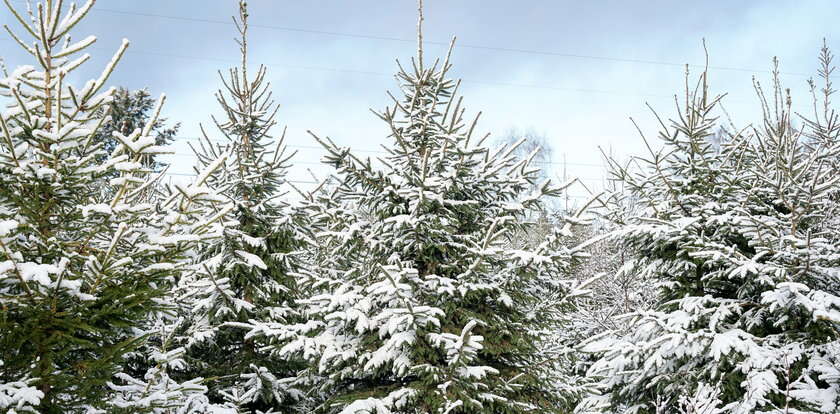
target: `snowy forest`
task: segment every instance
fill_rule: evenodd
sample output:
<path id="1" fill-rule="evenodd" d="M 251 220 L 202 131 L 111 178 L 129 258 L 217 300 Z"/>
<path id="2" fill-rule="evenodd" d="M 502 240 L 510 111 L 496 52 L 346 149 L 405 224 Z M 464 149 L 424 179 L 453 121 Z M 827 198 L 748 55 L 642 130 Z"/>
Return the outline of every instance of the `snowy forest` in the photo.
<path id="1" fill-rule="evenodd" d="M 376 158 L 339 145 L 312 125 L 308 141 L 319 146 L 325 173 L 308 189 L 286 178 L 296 156 L 284 144 L 283 116 L 267 78 L 268 67 L 249 61 L 249 9 L 245 0 L 230 1 L 241 64 L 220 71 L 216 111 L 195 145 L 195 176 L 182 181 L 167 180 L 161 156 L 180 127 L 161 116 L 166 98 L 109 84 L 112 73 L 137 69 L 119 65 L 130 43 L 125 39 L 97 78 L 71 85 L 76 70 L 88 66 L 96 36 L 74 32 L 96 1 L 39 0 L 27 3 L 3 0 L 15 22 L 4 33 L 29 56 L 29 64 L 2 69 L 0 89 L 0 411 L 11 413 L 319 413 L 323 414 L 726 413 L 840 413 L 840 117 L 833 105 L 834 60 L 827 44 L 813 46 L 820 70 L 803 85 L 782 85 L 776 60 L 768 78 L 754 78 L 756 118 L 738 126 L 720 105 L 726 94 L 713 92 L 707 70 L 688 70 L 671 108 L 649 108 L 660 129 L 632 131 L 648 151 L 626 158 L 603 153 L 611 183 L 609 191 L 594 191 L 576 208 L 556 202 L 581 180 L 552 180 L 539 167 L 540 145 L 524 138 L 501 143 L 482 131 L 479 101 L 468 104 L 459 93 L 455 38 L 443 56 L 423 52 L 423 0 L 417 6 L 417 47 L 392 67 L 397 83 L 370 114 L 390 130 L 386 153 Z M 806 88 L 810 113 L 793 111 L 791 88 Z"/>

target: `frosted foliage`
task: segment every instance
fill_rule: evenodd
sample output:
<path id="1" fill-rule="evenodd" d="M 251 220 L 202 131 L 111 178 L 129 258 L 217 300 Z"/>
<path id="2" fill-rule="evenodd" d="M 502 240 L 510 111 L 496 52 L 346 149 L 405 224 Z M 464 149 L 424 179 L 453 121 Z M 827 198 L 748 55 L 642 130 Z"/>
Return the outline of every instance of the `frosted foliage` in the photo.
<path id="1" fill-rule="evenodd" d="M 682 396 L 678 399 L 679 403 L 679 412 L 682 414 L 720 414 L 725 412 L 719 408 L 721 402 L 718 398 L 719 392 L 716 388 L 707 384 L 700 383 L 697 388 L 695 394 L 688 396 Z"/>
<path id="2" fill-rule="evenodd" d="M 70 84 L 74 71 L 91 57 L 82 53 L 97 40 L 93 35 L 72 43 L 69 32 L 87 13 L 94 1 L 87 1 L 80 7 L 59 2 L 38 2 L 24 14 L 7 5 L 23 30 L 9 29 L 17 43 L 29 53 L 37 66 L 19 66 L 0 80 L 0 93 L 6 106 L 0 114 L 0 244 L 0 304 L 4 315 L 0 324 L 0 383 L 20 385 L 15 404 L 35 404 L 37 394 L 21 384 L 34 384 L 41 393 L 39 411 L 60 412 L 101 404 L 109 389 L 100 385 L 118 370 L 118 359 L 142 341 L 139 331 L 165 289 L 188 268 L 182 256 L 201 241 L 218 236 L 213 216 L 206 207 L 212 195 L 161 191 L 156 176 L 140 162 L 144 157 L 167 152 L 150 137 L 150 128 L 159 115 L 164 98 L 159 101 L 148 127 L 113 136 L 120 144 L 108 154 L 93 138 L 107 119 L 114 89 L 105 86 L 130 42 L 124 40 L 98 76 L 79 87 Z"/>
<path id="3" fill-rule="evenodd" d="M 827 110 L 828 122 L 818 113 L 805 132 L 791 126 L 790 100 L 774 76 L 774 99 L 765 99 L 761 84 L 755 83 L 765 114 L 762 126 L 735 131 L 717 148 L 707 140 L 715 120 L 712 116 L 720 98 L 710 97 L 704 72 L 679 119 L 663 130 L 664 150 L 651 153 L 650 168 L 633 172 L 615 165 L 615 175 L 625 183 L 642 209 L 620 218 L 625 224 L 616 237 L 635 252 L 628 271 L 658 287 L 655 308 L 633 313 L 630 332 L 603 335 L 588 342 L 583 349 L 602 356 L 590 369 L 590 375 L 602 377 L 600 385 L 605 397 L 593 397 L 587 405 L 625 409 L 629 412 L 673 411 L 679 407 L 726 413 L 786 412 L 828 413 L 838 411 L 837 344 L 838 337 L 840 245 L 832 241 L 834 230 L 831 218 L 840 179 L 833 161 L 840 150 L 836 134 L 829 136 L 817 126 L 832 124 L 837 117 Z M 692 401 L 678 396 L 694 396 Z"/>
<path id="4" fill-rule="evenodd" d="M 31 385 L 34 381 L 28 380 L 5 383 L 0 383 L 0 409 L 6 410 L 7 413 L 37 413 L 37 408 L 44 395 L 41 391 Z"/>
<path id="5" fill-rule="evenodd" d="M 378 114 L 390 129 L 392 144 L 381 168 L 324 138 L 315 137 L 327 151 L 324 161 L 338 169 L 334 187 L 309 195 L 304 204 L 316 228 L 315 242 L 301 276 L 316 294 L 303 302 L 309 323 L 254 331 L 254 335 L 270 336 L 279 344 L 275 351 L 285 356 L 298 355 L 311 361 L 306 374 L 326 401 L 321 405 L 333 413 L 397 412 L 463 413 L 524 412 L 534 409 L 557 410 L 563 403 L 553 396 L 574 387 L 553 374 L 550 363 L 540 362 L 536 329 L 556 327 L 556 313 L 535 316 L 536 298 L 556 300 L 551 308 L 560 311 L 573 283 L 565 278 L 568 267 L 584 253 L 566 247 L 568 231 L 554 231 L 526 250 L 511 246 L 508 240 L 536 225 L 530 219 L 546 198 L 560 194 L 563 188 L 538 180 L 539 171 L 530 164 L 535 152 L 522 159 L 514 155 L 520 143 L 491 149 L 484 146 L 483 139 L 473 136 L 476 122 L 465 122 L 457 82 L 448 78 L 449 59 L 426 68 L 415 61 L 411 71 L 402 68 L 398 74 L 402 96 Z"/>
<path id="6" fill-rule="evenodd" d="M 189 364 L 181 377 L 204 376 L 211 401 L 224 401 L 245 411 L 270 407 L 284 412 L 296 410 L 303 393 L 296 379 L 296 372 L 301 369 L 301 362 L 270 351 L 263 335 L 257 333 L 284 331 L 301 320 L 296 300 L 301 295 L 295 272 L 301 247 L 306 243 L 307 231 L 302 225 L 305 215 L 301 215 L 281 198 L 287 188 L 286 174 L 293 154 L 287 154 L 283 133 L 273 136 L 278 107 L 273 100 L 265 66 L 260 66 L 255 73 L 249 73 L 247 51 L 248 9 L 245 1 L 239 1 L 239 17 L 234 20 L 241 36 L 238 40 L 243 64 L 221 76 L 223 86 L 215 95 L 223 114 L 221 118 L 212 117 L 216 131 L 202 130 L 203 140 L 193 149 L 198 159 L 197 170 L 209 169 L 207 175 L 200 175 L 208 189 L 233 207 L 220 216 L 223 236 L 205 245 L 194 257 L 196 272 L 180 280 L 177 296 L 184 319 L 179 329 L 178 342 L 186 348 Z"/>

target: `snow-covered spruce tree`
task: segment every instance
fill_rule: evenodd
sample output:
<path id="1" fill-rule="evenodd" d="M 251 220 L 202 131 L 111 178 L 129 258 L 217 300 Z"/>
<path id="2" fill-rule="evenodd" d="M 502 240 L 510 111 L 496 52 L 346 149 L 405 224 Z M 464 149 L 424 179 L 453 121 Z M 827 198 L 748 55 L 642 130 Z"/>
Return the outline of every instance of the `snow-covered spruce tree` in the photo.
<path id="1" fill-rule="evenodd" d="M 168 223 L 191 228 L 199 226 L 203 231 L 201 243 L 180 246 L 187 247 L 178 262 L 179 268 L 178 277 L 168 282 L 165 294 L 155 299 L 157 306 L 134 330 L 138 336 L 142 334 L 147 340 L 131 352 L 125 354 L 125 360 L 113 381 L 107 384 L 111 391 L 107 403 L 107 412 L 131 414 L 140 413 L 169 414 L 174 411 L 180 414 L 219 413 L 234 413 L 231 406 L 220 404 L 212 404 L 207 396 L 208 390 L 203 377 L 180 378 L 187 367 L 184 357 L 186 349 L 176 342 L 176 330 L 183 322 L 182 304 L 178 302 L 180 281 L 191 279 L 202 266 L 195 264 L 193 259 L 202 251 L 208 241 L 220 238 L 224 226 L 221 222 L 234 206 L 207 184 L 208 178 L 218 170 L 230 154 L 222 153 L 218 158 L 204 167 L 192 182 L 185 184 L 167 185 L 152 194 L 159 209 L 167 211 L 167 215 L 163 219 Z"/>
<path id="2" fill-rule="evenodd" d="M 637 313 L 630 334 L 620 338 L 599 338 L 586 347 L 603 355 L 593 366 L 590 374 L 600 377 L 604 397 L 590 399 L 578 408 L 582 411 L 594 408 L 636 413 L 675 412 L 699 405 L 713 412 L 738 413 L 773 412 L 838 412 L 838 328 L 840 321 L 840 249 L 827 226 L 830 195 L 838 189 L 838 166 L 829 160 L 838 153 L 837 139 L 807 140 L 791 123 L 791 99 L 774 75 L 772 99 L 766 99 L 761 87 L 756 83 L 763 118 L 755 126 L 736 131 L 716 149 L 707 139 L 716 123 L 713 113 L 721 97 L 710 97 L 704 71 L 694 91 L 686 91 L 686 101 L 675 119 L 659 133 L 664 148 L 653 153 L 640 172 L 614 165 L 614 171 L 643 209 L 631 217 L 625 217 L 619 239 L 634 253 L 626 268 L 658 286 L 656 308 Z M 823 126 L 837 121 L 829 109 Z"/>
<path id="3" fill-rule="evenodd" d="M 191 307 L 181 334 L 188 352 L 184 357 L 187 363 L 186 378 L 197 376 L 206 377 L 212 401 L 226 401 L 243 409 L 286 410 L 297 403 L 299 393 L 291 382 L 303 366 L 300 361 L 286 360 L 264 349 L 260 341 L 247 335 L 253 329 L 260 330 L 269 325 L 276 331 L 286 324 L 296 323 L 299 317 L 295 300 L 299 292 L 293 272 L 297 266 L 295 255 L 306 239 L 298 216 L 280 199 L 291 155 L 286 154 L 282 135 L 278 140 L 270 136 L 278 106 L 273 103 L 265 67 L 261 66 L 252 79 L 247 67 L 247 46 L 248 14 L 246 1 L 239 1 L 239 20 L 234 19 L 240 35 L 241 67 L 230 70 L 228 78 L 221 75 L 224 89 L 215 94 L 226 119 L 213 122 L 226 141 L 224 145 L 214 145 L 204 131 L 205 142 L 195 150 L 200 163 L 212 163 L 223 151 L 231 154 L 221 168 L 209 177 L 208 184 L 236 206 L 226 218 L 224 235 L 199 253 L 200 269 L 195 278 L 185 280 L 183 301 Z"/>
<path id="4" fill-rule="evenodd" d="M 425 67 L 420 47 L 411 72 L 401 68 L 397 76 L 403 96 L 378 115 L 390 127 L 392 142 L 379 167 L 370 160 L 361 160 L 328 139 L 315 138 L 329 151 L 325 161 L 336 168 L 339 184 L 327 204 L 311 206 L 314 219 L 327 228 L 318 233 L 317 245 L 329 251 L 324 262 L 303 270 L 321 293 L 306 301 L 310 318 L 307 334 L 283 346 L 281 353 L 305 355 L 313 360 L 311 370 L 323 380 L 311 394 L 326 397 L 315 411 L 330 413 L 492 413 L 559 412 L 566 396 L 556 394 L 549 356 L 539 353 L 537 330 L 554 324 L 559 308 L 535 315 L 538 287 L 561 298 L 569 290 L 560 279 L 574 254 L 559 244 L 560 236 L 553 234 L 532 250 L 511 249 L 508 242 L 514 234 L 536 224 L 523 218 L 546 198 L 562 191 L 548 182 L 533 186 L 539 170 L 529 165 L 531 157 L 521 160 L 511 155 L 517 145 L 488 150 L 473 135 L 476 122 L 466 123 L 457 83 L 446 76 L 450 69 L 449 58 Z"/>
<path id="5" fill-rule="evenodd" d="M 0 411 L 66 413 L 104 406 L 110 389 L 105 384 L 119 371 L 123 356 L 143 342 L 143 334 L 137 331 L 182 268 L 186 249 L 205 237 L 212 220 L 198 220 L 198 195 L 183 198 L 172 208 L 147 202 L 155 180 L 140 160 L 162 152 L 147 128 L 113 134 L 121 143 L 102 163 L 103 149 L 94 137 L 105 122 L 114 89 L 102 89 L 129 44 L 125 40 L 99 77 L 77 88 L 67 83 L 68 76 L 90 58 L 82 52 L 97 40 L 92 36 L 72 43 L 69 34 L 95 3 L 91 0 L 78 8 L 58 0 L 45 0 L 23 14 L 4 2 L 23 29 L 21 35 L 11 34 L 16 42 L 32 57 L 35 66 L 21 66 L 0 80 L 0 91 L 7 105 L 0 118 L 0 231 Z M 160 111 L 161 99 L 149 125 L 153 125 Z"/>

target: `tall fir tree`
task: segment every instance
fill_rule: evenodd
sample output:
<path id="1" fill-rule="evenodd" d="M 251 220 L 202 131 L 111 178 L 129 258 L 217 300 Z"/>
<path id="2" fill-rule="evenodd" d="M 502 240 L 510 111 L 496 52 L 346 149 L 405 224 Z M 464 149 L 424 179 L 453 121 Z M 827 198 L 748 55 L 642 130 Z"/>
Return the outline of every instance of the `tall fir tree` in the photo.
<path id="1" fill-rule="evenodd" d="M 211 223 L 196 206 L 204 203 L 198 193 L 178 197 L 177 202 L 167 205 L 156 203 L 148 196 L 157 183 L 151 171 L 142 165 L 142 159 L 164 151 L 149 134 L 163 103 L 162 98 L 146 128 L 113 134 L 119 145 L 109 154 L 95 138 L 105 123 L 115 89 L 103 88 L 129 44 L 125 40 L 97 79 L 92 79 L 77 89 L 67 81 L 90 56 L 82 52 L 96 42 L 94 35 L 72 43 L 69 33 L 88 13 L 95 1 L 89 0 L 80 7 L 57 0 L 45 0 L 21 13 L 5 0 L 10 13 L 23 29 L 21 36 L 6 28 L 18 45 L 32 58 L 34 66 L 20 66 L 0 81 L 0 92 L 9 104 L 0 116 L 0 227 L 0 410 L 6 411 L 54 413 L 82 412 L 105 407 L 111 389 L 105 384 L 118 373 L 124 355 L 142 343 L 145 336 L 137 330 L 158 306 L 157 301 L 183 269 L 187 250 L 211 234 Z"/>
<path id="2" fill-rule="evenodd" d="M 540 171 L 529 164 L 536 152 L 521 160 L 512 154 L 521 143 L 490 150 L 474 134 L 477 119 L 466 123 L 461 99 L 457 97 L 458 82 L 449 79 L 450 58 L 425 66 L 420 31 L 418 53 L 410 71 L 400 67 L 397 77 L 403 97 L 392 97 L 395 105 L 376 114 L 389 126 L 392 143 L 378 163 L 355 157 L 349 149 L 336 146 L 331 140 L 315 137 L 328 152 L 325 161 L 337 169 L 337 185 L 331 195 L 310 200 L 310 214 L 320 227 L 312 263 L 301 271 L 317 294 L 305 301 L 310 322 L 300 327 L 303 335 L 281 345 L 280 354 L 307 356 L 316 387 L 309 395 L 324 398 L 314 411 L 330 413 L 494 413 L 561 412 L 564 400 L 554 392 L 550 357 L 540 353 L 538 330 L 555 326 L 557 309 L 537 313 L 538 297 L 550 292 L 562 300 L 569 290 L 561 280 L 575 253 L 563 247 L 561 234 L 553 233 L 529 251 L 510 247 L 514 235 L 536 225 L 530 218 L 546 197 L 558 195 L 561 190 L 546 181 L 534 186 Z"/>
<path id="3" fill-rule="evenodd" d="M 299 293 L 294 271 L 298 268 L 296 254 L 307 239 L 300 218 L 281 197 L 291 154 L 286 154 L 284 135 L 274 139 L 270 134 L 277 123 L 275 119 L 278 108 L 273 102 L 265 67 L 261 65 L 252 79 L 248 72 L 248 12 L 246 0 L 239 1 L 238 19 L 233 18 L 240 35 L 241 67 L 230 70 L 227 79 L 220 73 L 224 88 L 215 95 L 225 115 L 224 121 L 212 120 L 226 142 L 215 146 L 204 131 L 205 143 L 195 150 L 201 164 L 211 163 L 223 152 L 231 153 L 222 167 L 207 182 L 236 207 L 227 217 L 223 237 L 199 253 L 201 269 L 195 278 L 185 280 L 183 301 L 191 306 L 182 335 L 188 351 L 185 357 L 187 378 L 197 375 L 208 378 L 211 400 L 229 403 L 243 410 L 289 410 L 299 402 L 300 394 L 293 382 L 303 363 L 278 357 L 248 333 L 253 329 L 280 329 L 283 325 L 297 323 L 300 318 L 296 303 Z"/>
<path id="4" fill-rule="evenodd" d="M 618 239 L 633 252 L 627 270 L 657 285 L 656 307 L 636 314 L 630 333 L 623 337 L 595 339 L 586 347 L 603 355 L 590 371 L 601 378 L 604 397 L 590 399 L 580 408 L 641 413 L 691 411 L 700 407 L 709 412 L 732 413 L 780 412 L 826 413 L 840 410 L 838 347 L 840 315 L 840 249 L 830 224 L 831 197 L 840 186 L 837 164 L 832 161 L 840 149 L 835 133 L 826 133 L 815 125 L 831 127 L 838 120 L 831 110 L 825 109 L 827 118 L 807 124 L 817 139 L 807 140 L 803 129 L 793 128 L 790 93 L 780 85 L 776 64 L 771 97 L 756 83 L 763 118 L 753 126 L 732 132 L 716 149 L 709 139 L 717 122 L 714 114 L 721 97 L 710 97 L 705 71 L 694 90 L 686 90 L 686 99 L 676 118 L 659 133 L 663 147 L 639 164 L 647 167 L 636 171 L 614 164 L 615 172 L 643 208 L 624 220 Z M 824 49 L 823 73 L 830 73 L 830 57 Z M 825 104 L 828 109 L 830 93 L 825 93 Z"/>

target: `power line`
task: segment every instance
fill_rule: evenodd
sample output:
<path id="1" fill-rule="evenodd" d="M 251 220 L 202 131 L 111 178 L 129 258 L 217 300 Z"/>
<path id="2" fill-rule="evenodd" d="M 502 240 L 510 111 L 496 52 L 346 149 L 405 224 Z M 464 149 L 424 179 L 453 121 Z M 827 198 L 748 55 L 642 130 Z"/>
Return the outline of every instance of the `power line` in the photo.
<path id="1" fill-rule="evenodd" d="M 192 173 L 188 173 L 168 172 L 164 172 L 162 173 L 157 173 L 160 175 L 171 176 L 194 177 L 198 174 Z M 283 180 L 286 182 L 298 184 L 319 184 L 319 182 L 315 181 L 292 180 Z"/>
<path id="2" fill-rule="evenodd" d="M 607 164 L 580 163 L 572 162 L 565 162 L 539 161 L 532 161 L 531 165 L 540 165 L 561 166 L 565 165 L 578 166 L 607 167 Z M 291 164 L 298 165 L 313 165 L 322 166 L 327 164 L 322 162 L 306 161 L 292 161 Z M 162 156 L 189 158 L 195 157 L 195 154 L 185 153 L 168 153 L 166 154 L 162 154 Z"/>
<path id="3" fill-rule="evenodd" d="M 619 96 L 630 96 L 664 98 L 673 98 L 675 94 L 667 94 L 641 93 L 622 91 L 584 88 L 562 87 L 548 85 L 534 84 L 525 84 L 505 82 L 475 80 L 471 79 L 461 78 L 462 83 L 495 86 L 549 90 L 596 94 L 603 94 Z M 341 73 L 356 74 L 387 77 L 394 77 L 393 73 L 371 71 L 320 66 L 308 66 L 268 63 L 262 64 L 267 67 L 283 68 L 288 69 L 309 71 L 313 70 L 317 71 Z M 199 56 L 192 56 L 162 52 L 139 50 L 129 48 L 126 54 L 132 53 L 181 59 L 207 61 L 231 64 L 239 64 L 232 60 L 219 58 Z"/>
<path id="4" fill-rule="evenodd" d="M 688 67 L 704 68 L 705 65 L 643 59 L 561 52 L 540 50 L 465 44 L 459 44 L 458 47 L 464 48 L 537 55 L 629 63 L 656 65 L 674 67 Z M 251 27 L 281 31 L 305 33 L 383 41 L 390 41 L 408 43 L 415 43 L 416 39 L 361 34 L 289 27 L 272 25 L 250 24 Z M 123 15 L 155 18 L 202 23 L 233 25 L 232 22 L 219 20 L 139 12 L 93 7 L 91 11 Z M 707 68 L 715 70 L 733 71 L 764 74 L 771 71 L 736 67 L 711 65 Z M 802 73 L 782 71 L 778 74 L 791 76 L 810 77 L 811 75 Z M 430 41 L 424 41 L 425 44 L 448 46 L 450 42 Z M 349 70 L 355 72 L 379 75 L 383 73 Z M 19 0 L 14 2 L 25 3 Z M 151 55 L 153 52 L 144 52 Z"/>
<path id="5" fill-rule="evenodd" d="M 161 175 L 176 176 L 193 177 L 197 175 L 193 173 L 179 173 L 165 172 Z M 320 182 L 316 181 L 289 180 L 285 180 L 285 182 L 296 184 L 320 184 Z M 579 196 L 571 195 L 568 197 L 573 198 L 588 199 L 591 197 L 583 196 Z"/>
<path id="6" fill-rule="evenodd" d="M 458 47 L 472 49 L 547 56 L 593 60 L 655 65 L 674 67 L 688 67 L 703 68 L 705 65 L 652 60 L 617 57 L 528 49 L 466 44 L 459 44 Z M 271 30 L 315 34 L 351 38 L 408 43 L 415 43 L 416 39 L 394 37 L 299 28 L 284 26 L 257 24 L 250 24 L 251 27 Z M 233 25 L 232 21 L 227 21 L 210 19 L 139 12 L 93 7 L 92 11 L 131 16 L 135 16 L 213 24 Z M 770 70 L 758 70 L 754 69 L 724 66 L 709 66 L 709 69 L 755 73 L 768 73 Z M 811 75 L 792 72 L 780 72 L 780 74 L 792 76 L 808 77 Z M 450 42 L 427 41 L 423 43 L 437 45 L 448 46 Z"/>
<path id="7" fill-rule="evenodd" d="M 288 148 L 299 149 L 306 149 L 323 150 L 324 148 L 320 146 L 310 145 L 289 144 L 284 146 Z M 198 141 L 205 142 L 208 140 L 198 137 L 172 137 L 176 140 L 189 141 Z M 371 153 L 379 153 L 384 154 L 388 152 L 381 150 L 352 149 L 356 152 Z M 228 141 L 220 139 L 210 139 L 210 143 L 220 143 L 224 144 L 228 143 Z"/>
<path id="8" fill-rule="evenodd" d="M 606 167 L 606 164 L 579 163 L 573 162 L 567 162 L 535 161 L 534 164 L 545 165 L 564 165 L 585 166 Z M 311 145 L 305 145 L 289 144 L 284 147 L 295 149 L 311 149 L 320 150 L 324 148 L 322 147 Z M 383 150 L 361 149 L 350 148 L 354 152 L 372 153 L 381 154 L 388 154 L 388 152 Z M 196 137 L 174 137 L 175 140 L 190 141 L 203 141 L 203 139 Z M 210 142 L 217 143 L 225 143 L 228 141 L 220 140 L 210 140 Z M 188 154 L 179 154 L 182 155 L 190 155 Z"/>
<path id="9" fill-rule="evenodd" d="M 547 85 L 475 80 L 462 78 L 461 82 L 485 85 L 583 93 L 664 98 L 673 98 L 675 94 L 665 94 L 643 93 L 585 88 L 562 87 Z M 685 67 L 685 65 L 672 62 L 619 58 L 600 56 L 571 54 L 471 45 L 460 45 L 469 48 L 538 54 L 617 61 L 623 62 L 657 64 L 669 66 Z M 393 77 L 393 73 L 320 66 L 309 66 L 269 63 L 264 66 L 308 71 L 312 70 L 341 73 L 359 74 L 376 76 Z M 238 61 L 216 57 L 196 56 L 129 48 L 127 54 L 141 54 L 191 60 L 214 62 L 238 65 Z M 91 10 L 119 14 L 219 24 L 232 25 L 232 22 L 195 18 L 105 9 L 95 7 Z M 252 24 L 251 26 L 278 30 L 295 31 L 383 40 L 390 40 L 404 42 L 415 42 L 415 40 L 376 36 L 372 36 L 334 32 Z M 757 73 L 767 72 L 749 69 L 709 66 L 710 69 L 742 71 Z M 449 43 L 428 41 L 424 43 L 447 45 Z M 809 75 L 781 72 L 783 74 L 801 76 Z M 105 50 L 102 48 L 91 47 L 95 50 Z M 703 67 L 703 65 L 688 65 L 695 67 Z M 3 38 L 4 41 L 13 42 L 12 40 Z"/>
<path id="10" fill-rule="evenodd" d="M 322 162 L 304 161 L 292 161 L 290 166 L 293 167 L 298 165 L 321 166 L 326 166 L 328 165 Z M 162 154 L 162 156 L 189 158 L 195 157 L 195 154 L 173 153 L 168 154 Z M 581 177 L 575 177 L 576 179 L 584 181 L 595 182 L 602 182 L 605 178 Z M 605 169 L 607 165 L 596 164 L 566 163 L 566 165 L 579 166 L 587 166 L 600 167 Z M 562 166 L 564 163 L 552 162 L 532 162 L 531 165 L 539 165 Z M 168 164 L 172 165 L 173 163 L 169 162 Z"/>
<path id="11" fill-rule="evenodd" d="M 612 90 L 563 87 L 535 84 L 525 84 L 465 79 L 461 78 L 462 83 L 496 86 L 547 90 L 582 93 L 599 94 L 656 98 L 673 98 L 674 94 L 669 95 L 648 93 L 640 93 Z M 306 66 L 268 63 L 263 66 L 308 71 L 318 71 L 367 75 L 389 77 L 394 77 L 394 73 L 389 73 L 341 68 L 318 66 Z M 239 62 L 227 59 L 202 56 L 194 56 L 129 48 L 126 52 L 126 55 L 136 54 L 156 56 L 189 60 L 215 62 L 229 64 L 238 64 Z M 89 49 L 111 52 L 103 48 L 92 47 Z M 2 38 L 0 40 L 17 43 L 10 39 Z"/>

